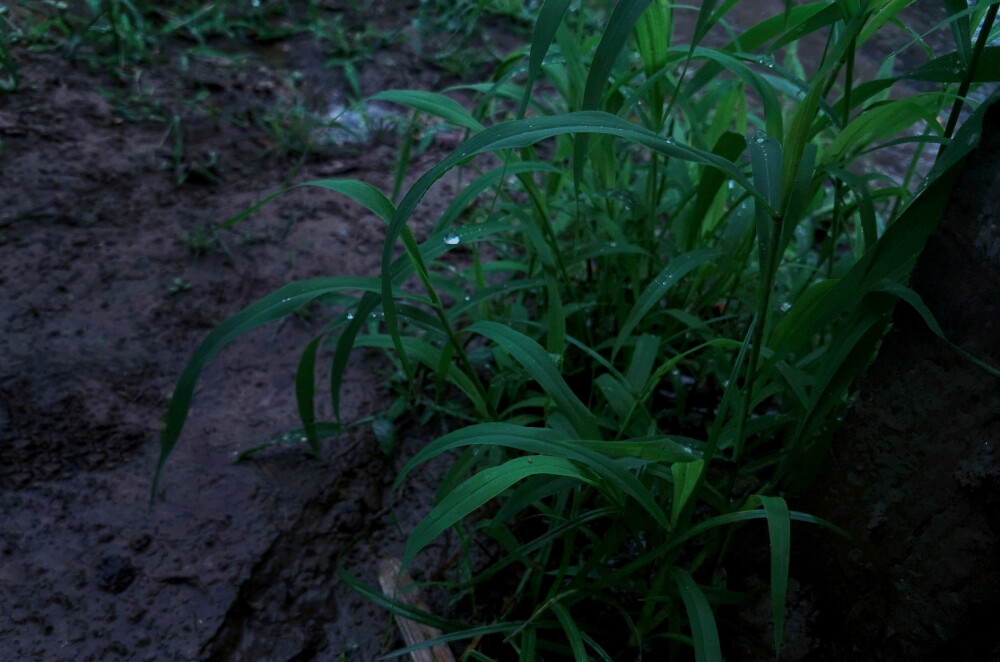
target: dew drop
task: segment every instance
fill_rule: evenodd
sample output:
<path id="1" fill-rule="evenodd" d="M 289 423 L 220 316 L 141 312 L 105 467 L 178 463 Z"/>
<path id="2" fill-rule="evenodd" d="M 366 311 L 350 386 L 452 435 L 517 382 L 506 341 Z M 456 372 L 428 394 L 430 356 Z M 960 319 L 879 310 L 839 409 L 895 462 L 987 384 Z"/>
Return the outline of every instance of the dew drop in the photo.
<path id="1" fill-rule="evenodd" d="M 665 141 L 667 143 L 672 145 L 676 142 L 674 138 L 672 137 L 667 137 Z"/>
<path id="2" fill-rule="evenodd" d="M 450 233 L 444 237 L 444 243 L 451 246 L 458 245 L 462 239 L 456 234 L 454 233 Z"/>
<path id="3" fill-rule="evenodd" d="M 755 142 L 759 145 L 764 144 L 767 139 L 767 136 L 765 132 L 758 132 L 755 137 Z"/>
<path id="4" fill-rule="evenodd" d="M 761 56 L 757 60 L 759 64 L 772 68 L 775 66 L 775 57 L 771 54 L 766 54 Z"/>
<path id="5" fill-rule="evenodd" d="M 355 317 L 354 313 L 349 311 L 348 313 L 347 311 L 346 318 L 349 320 L 353 320 Z"/>
<path id="6" fill-rule="evenodd" d="M 781 304 L 780 307 L 781 312 L 787 312 L 792 309 L 792 305 L 791 303 L 786 301 Z"/>
<path id="7" fill-rule="evenodd" d="M 467 302 L 471 300 L 471 298 L 469 295 L 465 295 L 463 298 L 463 300 Z"/>
<path id="8" fill-rule="evenodd" d="M 378 317 L 377 313 L 373 312 L 369 314 L 369 318 L 372 320 L 376 320 L 379 318 Z"/>

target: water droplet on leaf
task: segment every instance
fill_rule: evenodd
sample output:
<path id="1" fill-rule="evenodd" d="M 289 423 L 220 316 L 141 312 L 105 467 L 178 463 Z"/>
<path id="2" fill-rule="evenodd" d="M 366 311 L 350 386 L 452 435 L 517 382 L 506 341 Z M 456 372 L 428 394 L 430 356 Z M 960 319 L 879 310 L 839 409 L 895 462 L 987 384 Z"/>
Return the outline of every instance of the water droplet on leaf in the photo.
<path id="1" fill-rule="evenodd" d="M 457 234 L 453 233 L 449 233 L 449 234 L 445 236 L 444 241 L 445 244 L 453 246 L 459 244 L 461 240 Z"/>

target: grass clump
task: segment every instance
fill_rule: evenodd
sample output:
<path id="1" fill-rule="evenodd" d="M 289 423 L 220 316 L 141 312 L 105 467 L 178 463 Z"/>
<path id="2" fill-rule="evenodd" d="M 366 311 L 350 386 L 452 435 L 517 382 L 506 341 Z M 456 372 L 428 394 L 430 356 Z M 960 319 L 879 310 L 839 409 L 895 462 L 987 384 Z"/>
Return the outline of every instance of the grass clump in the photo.
<path id="1" fill-rule="evenodd" d="M 455 458 L 429 514 L 410 535 L 403 565 L 446 530 L 489 539 L 498 554 L 484 563 L 467 552 L 450 587 L 477 622 L 473 626 L 441 619 L 382 598 L 345 574 L 343 579 L 399 614 L 442 628 L 445 640 L 483 641 L 468 654 L 475 659 L 610 659 L 691 647 L 697 659 L 722 659 L 714 608 L 737 598 L 725 583 L 731 526 L 759 519 L 769 530 L 776 650 L 781 646 L 792 521 L 817 522 L 811 515 L 789 511 L 781 493 L 808 478 L 848 401 L 851 383 L 871 361 L 900 298 L 940 331 L 917 295 L 905 286 L 906 275 L 940 217 L 959 162 L 977 142 L 982 109 L 966 97 L 975 86 L 998 79 L 1000 50 L 992 45 L 996 3 L 957 6 L 940 28 L 953 30 L 956 48 L 911 71 L 895 72 L 892 53 L 873 72 L 858 71 L 858 51 L 884 26 L 899 22 L 900 2 L 848 2 L 800 4 L 750 27 L 728 24 L 732 1 L 685 9 L 647 0 L 617 2 L 598 33 L 567 0 L 549 0 L 540 8 L 529 45 L 503 60 L 491 81 L 461 87 L 480 95 L 472 113 L 446 95 L 402 90 L 375 95 L 467 132 L 468 139 L 403 192 L 410 143 L 405 144 L 394 192 L 387 193 L 354 179 L 307 182 L 358 200 L 387 225 L 380 277 L 339 276 L 289 283 L 221 324 L 196 351 L 176 388 L 168 413 L 157 477 L 181 432 L 199 372 L 215 353 L 239 334 L 335 293 L 362 293 L 305 348 L 295 387 L 305 441 L 316 452 L 322 434 L 340 423 L 315 419 L 315 375 L 320 346 L 331 346 L 330 395 L 339 420 L 339 389 L 351 350 L 361 347 L 385 349 L 405 379 L 404 405 L 470 423 L 426 445 L 397 475 L 397 487 L 417 465 L 446 453 Z M 467 185 L 418 243 L 408 222 L 434 182 L 458 167 L 472 172 Z M 910 163 L 896 174 L 871 171 L 871 155 L 899 147 Z M 672 40 L 680 11 L 694 12 L 693 31 L 683 43 Z M 930 91 L 899 96 L 902 80 L 935 83 Z M 796 57 L 806 39 L 823 54 L 810 63 Z M 928 148 L 939 150 L 933 167 L 922 156 Z M 462 251 L 462 268 L 445 255 Z"/>

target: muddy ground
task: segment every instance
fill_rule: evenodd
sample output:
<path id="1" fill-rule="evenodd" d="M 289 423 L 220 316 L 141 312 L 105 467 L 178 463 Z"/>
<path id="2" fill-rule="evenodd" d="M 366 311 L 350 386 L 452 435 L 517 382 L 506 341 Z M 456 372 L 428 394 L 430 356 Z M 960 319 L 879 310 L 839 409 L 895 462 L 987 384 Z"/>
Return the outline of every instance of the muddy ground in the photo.
<path id="1" fill-rule="evenodd" d="M 300 349 L 323 325 L 323 315 L 295 317 L 252 333 L 223 352 L 204 373 L 182 441 L 167 466 L 156 507 L 149 508 L 150 481 L 158 452 L 158 424 L 174 384 L 194 348 L 214 325 L 282 284 L 306 277 L 377 273 L 383 223 L 344 198 L 317 190 L 298 190 L 282 197 L 216 242 L 204 232 L 275 190 L 293 173 L 296 181 L 351 176 L 391 190 L 395 150 L 390 141 L 352 142 L 305 158 L 286 152 L 251 117 L 290 103 L 289 72 L 296 60 L 263 54 L 242 67 L 215 60 L 196 61 L 185 75 L 174 60 L 146 69 L 140 84 L 182 120 L 184 182 L 180 185 L 172 135 L 161 121 L 124 121 L 97 88 L 133 95 L 137 90 L 58 56 L 14 50 L 22 78 L 21 89 L 0 99 L 0 282 L 3 331 L 0 349 L 0 659 L 11 660 L 367 659 L 400 643 L 386 631 L 386 615 L 333 578 L 337 560 L 369 585 L 376 586 L 375 559 L 401 553 L 403 539 L 390 514 L 392 467 L 366 426 L 326 443 L 323 463 L 312 461 L 298 445 L 234 466 L 233 455 L 297 427 L 293 379 Z M 344 385 L 342 412 L 349 422 L 386 407 L 386 362 L 358 353 Z M 425 66 L 401 65 L 403 53 L 386 51 L 364 64 L 365 93 L 396 87 L 437 88 L 442 75 Z M 401 525 L 411 527 L 434 487 L 419 476 L 396 497 Z M 404 456 L 429 433 L 415 428 L 402 431 Z M 183 101 L 206 89 L 215 117 Z M 444 153 L 434 144 L 415 164 L 418 173 Z M 315 96 L 335 94 L 338 81 L 332 73 L 322 89 L 308 90 Z M 282 45 L 309 58 L 308 38 Z M 445 201 L 454 188 L 445 180 L 433 194 Z"/>
<path id="2" fill-rule="evenodd" d="M 349 176 L 390 189 L 395 152 L 391 139 L 350 142 L 301 159 L 251 118 L 292 98 L 287 70 L 319 58 L 304 38 L 277 45 L 240 66 L 196 58 L 184 73 L 173 59 L 147 69 L 136 88 L 55 55 L 13 51 L 22 75 L 21 89 L 0 100 L 0 474 L 0 660 L 366 660 L 402 644 L 382 613 L 335 577 L 337 563 L 375 587 L 377 558 L 400 554 L 404 540 L 390 507 L 404 530 L 415 523 L 433 494 L 436 466 L 414 473 L 400 494 L 389 493 L 394 468 L 436 431 L 403 426 L 401 456 L 388 460 L 364 425 L 324 445 L 324 462 L 314 462 L 301 447 L 286 447 L 234 466 L 234 454 L 297 427 L 292 380 L 300 349 L 323 325 L 323 315 L 299 316 L 254 332 L 224 351 L 204 373 L 184 435 L 166 469 L 156 507 L 149 508 L 150 481 L 159 451 L 157 423 L 186 359 L 215 324 L 283 283 L 316 276 L 376 273 L 381 245 L 381 222 L 334 194 L 315 190 L 291 191 L 215 242 L 202 231 L 246 208 L 286 181 Z M 996 384 L 935 352 L 917 363 L 939 376 L 913 380 L 910 355 L 886 354 L 890 367 L 869 381 L 847 433 L 855 435 L 839 459 L 836 490 L 854 490 L 853 500 L 805 504 L 871 537 L 866 551 L 845 550 L 858 564 L 852 582 L 892 579 L 898 584 L 859 598 L 846 581 L 831 586 L 805 556 L 795 560 L 787 659 L 875 659 L 874 648 L 851 650 L 850 635 L 872 648 L 904 626 L 928 636 L 902 635 L 909 656 L 878 659 L 996 659 L 988 628 L 969 650 L 988 657 L 929 657 L 928 631 L 938 647 L 970 634 L 957 626 L 975 605 L 975 570 L 996 579 L 995 517 L 953 503 L 996 503 Z M 963 438 L 974 433 L 976 446 L 899 460 L 890 481 L 878 484 L 884 465 L 844 459 L 889 428 L 901 439 L 932 421 L 970 410 L 963 394 L 976 383 L 978 419 L 961 415 Z M 441 89 L 447 77 L 405 51 L 386 48 L 361 65 L 365 94 L 391 88 Z M 388 365 L 378 357 L 357 353 L 343 391 L 345 420 L 361 419 L 385 405 Z M 181 123 L 184 153 L 174 159 L 174 136 L 161 121 L 124 121 L 98 88 L 133 96 L 149 88 Z M 744 637 L 732 659 L 765 659 L 767 604 L 740 614 Z M 955 548 L 934 546 L 955 530 L 974 536 L 961 568 L 946 597 L 928 579 L 939 574 L 934 563 L 956 566 Z M 302 83 L 314 98 L 328 97 L 344 84 L 336 74 L 313 67 Z M 943 493 L 898 487 L 946 460 Z M 424 554 L 415 576 L 425 579 L 449 563 L 446 539 Z M 916 556 L 893 560 L 891 549 L 911 548 L 930 514 L 935 532 Z M 411 169 L 422 172 L 451 146 L 443 135 Z M 446 180 L 431 192 L 424 218 L 455 189 Z M 746 584 L 765 593 L 767 572 L 749 563 Z M 199 90 L 207 94 L 214 112 L 183 103 Z M 976 334 L 976 352 L 996 336 L 995 307 L 990 335 Z M 916 595 L 927 599 L 889 603 L 884 596 Z M 942 601 L 960 604 L 939 618 Z M 920 623 L 906 625 L 914 610 L 923 610 Z M 875 497 L 857 485 L 880 485 Z"/>

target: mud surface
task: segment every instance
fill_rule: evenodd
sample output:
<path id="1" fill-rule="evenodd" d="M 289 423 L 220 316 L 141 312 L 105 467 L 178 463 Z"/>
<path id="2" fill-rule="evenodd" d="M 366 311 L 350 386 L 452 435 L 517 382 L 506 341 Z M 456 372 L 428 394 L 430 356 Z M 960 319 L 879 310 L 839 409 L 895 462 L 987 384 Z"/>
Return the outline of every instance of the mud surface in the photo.
<path id="1" fill-rule="evenodd" d="M 217 240 L 205 231 L 278 189 L 286 178 L 355 177 L 391 191 L 395 147 L 388 141 L 349 142 L 305 159 L 283 151 L 253 117 L 290 103 L 289 72 L 298 59 L 260 57 L 243 66 L 193 58 L 185 74 L 173 59 L 147 69 L 137 89 L 56 56 L 14 50 L 22 78 L 21 89 L 0 101 L 0 377 L 0 660 L 373 659 L 384 646 L 399 647 L 383 613 L 335 579 L 338 556 L 348 572 L 376 587 L 376 559 L 401 553 L 403 540 L 389 510 L 394 495 L 401 527 L 411 528 L 433 490 L 420 475 L 399 495 L 389 493 L 393 467 L 432 433 L 405 429 L 402 456 L 389 463 L 366 426 L 324 444 L 324 462 L 312 461 L 300 446 L 287 446 L 234 466 L 234 455 L 297 427 L 293 379 L 299 351 L 324 324 L 325 308 L 255 331 L 224 350 L 203 374 L 183 438 L 169 461 L 156 507 L 149 508 L 150 481 L 158 454 L 158 425 L 170 393 L 191 352 L 214 325 L 282 284 L 307 277 L 377 273 L 383 223 L 346 199 L 314 188 L 290 192 Z M 385 406 L 386 363 L 358 353 L 344 385 L 342 411 L 346 421 L 358 420 Z M 390 87 L 439 88 L 444 84 L 431 67 L 398 66 L 407 53 L 384 52 L 362 65 L 366 94 Z M 175 137 L 161 121 L 123 121 L 99 88 L 126 96 L 154 88 L 156 101 L 179 117 L 183 152 L 175 159 Z M 437 144 L 414 163 L 419 174 L 444 152 Z M 214 115 L 184 102 L 204 89 Z M 430 210 L 454 190 L 447 180 L 431 193 Z M 339 82 L 333 73 L 314 93 L 330 96 Z M 291 43 L 299 58 L 319 57 L 301 40 Z"/>

